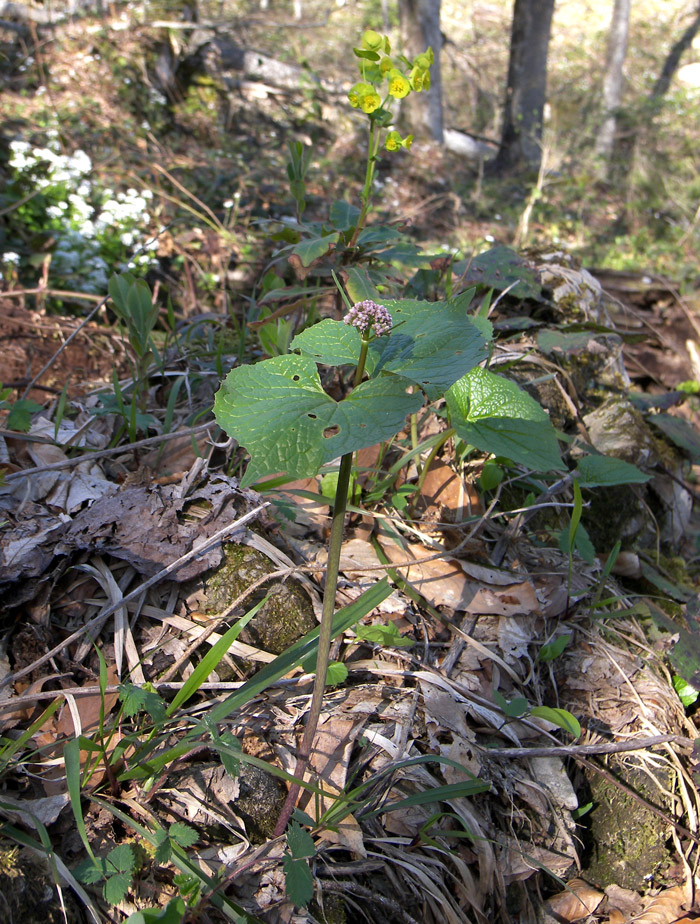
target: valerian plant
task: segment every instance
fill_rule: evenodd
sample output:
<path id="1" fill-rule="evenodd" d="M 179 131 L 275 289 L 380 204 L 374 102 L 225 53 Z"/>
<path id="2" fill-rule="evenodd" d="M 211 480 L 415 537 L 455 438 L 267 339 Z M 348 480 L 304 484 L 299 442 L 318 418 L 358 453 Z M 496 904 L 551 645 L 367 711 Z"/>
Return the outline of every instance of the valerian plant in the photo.
<path id="1" fill-rule="evenodd" d="M 282 472 L 293 478 L 309 477 L 340 457 L 340 464 L 334 504 L 313 699 L 294 776 L 300 777 L 311 753 L 326 680 L 343 529 L 353 457 L 355 451 L 392 438 L 403 429 L 407 417 L 429 402 L 445 398 L 452 427 L 471 444 L 490 452 L 489 442 L 516 461 L 538 461 L 540 469 L 551 470 L 562 468 L 555 432 L 541 406 L 511 382 L 480 367 L 486 358 L 491 325 L 471 319 L 466 312 L 475 290 L 471 290 L 450 301 L 431 303 L 408 299 L 387 301 L 382 306 L 369 299 L 350 307 L 344 322 L 326 318 L 295 337 L 290 346 L 295 353 L 232 369 L 215 398 L 215 413 L 220 426 L 251 454 L 243 484 L 250 485 L 267 475 Z M 317 365 L 354 367 L 351 391 L 339 402 L 323 390 Z M 282 830 L 290 816 L 283 817 Z"/>
<path id="2" fill-rule="evenodd" d="M 291 478 L 311 477 L 339 458 L 312 704 L 298 755 L 295 777 L 301 779 L 312 751 L 327 677 L 341 548 L 354 452 L 392 438 L 403 429 L 407 417 L 417 413 L 426 401 L 433 405 L 443 398 L 453 430 L 468 444 L 543 471 L 562 469 L 556 435 L 543 408 L 515 384 L 483 368 L 493 330 L 488 320 L 467 315 L 475 289 L 445 301 L 431 302 L 407 299 L 377 301 L 379 296 L 351 301 L 339 287 L 348 310 L 343 322 L 327 317 L 294 337 L 289 348 L 294 352 L 231 369 L 215 398 L 215 415 L 221 427 L 249 452 L 250 458 L 242 483 L 249 486 L 265 476 L 282 472 Z M 389 102 L 428 87 L 431 50 L 413 60 L 391 58 L 389 40 L 370 30 L 364 33 L 357 55 L 362 78 L 349 93 L 350 104 L 367 114 L 370 120 L 366 177 L 359 211 L 353 212 L 347 246 L 354 246 L 366 222 L 380 140 L 386 130 L 385 148 L 410 147 L 411 140 L 390 129 Z M 352 368 L 350 391 L 339 401 L 323 390 L 318 365 Z M 292 787 L 275 832 L 281 835 L 290 819 L 300 788 Z"/>

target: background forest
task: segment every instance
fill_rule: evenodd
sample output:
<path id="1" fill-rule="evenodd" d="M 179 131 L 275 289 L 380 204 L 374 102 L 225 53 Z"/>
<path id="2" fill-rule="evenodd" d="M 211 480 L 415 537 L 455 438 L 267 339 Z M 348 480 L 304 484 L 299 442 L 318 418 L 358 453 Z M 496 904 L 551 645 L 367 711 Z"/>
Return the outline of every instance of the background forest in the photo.
<path id="1" fill-rule="evenodd" d="M 64 24 L 56 35 L 44 27 L 38 48 L 32 45 L 42 15 L 60 18 L 60 8 L 17 7 L 18 17 L 5 31 L 3 134 L 5 139 L 3 248 L 20 255 L 24 279 L 28 260 L 36 267 L 45 251 L 52 254 L 50 277 L 55 288 L 71 288 L 65 240 L 40 241 L 31 237 L 60 227 L 79 234 L 80 220 L 109 200 L 108 192 L 134 188 L 134 176 L 154 192 L 158 167 L 188 171 L 186 187 L 229 224 L 224 204 L 238 191 L 237 217 L 267 216 L 286 207 L 284 190 L 270 195 L 283 176 L 287 140 L 312 143 L 310 178 L 327 195 L 347 194 L 349 180 L 362 181 L 356 148 L 359 125 L 342 100 L 352 78 L 352 37 L 366 27 L 386 31 L 400 44 L 399 7 L 394 4 L 307 5 L 294 9 L 199 3 L 197 17 L 215 28 L 208 33 L 193 28 L 194 4 L 112 5 L 115 17 L 86 28 Z M 534 135 L 534 149 L 519 164 L 511 154 L 492 163 L 502 141 L 513 9 L 509 3 L 439 5 L 428 1 L 404 5 L 404 35 L 414 18 L 430 21 L 440 14 L 443 149 L 418 144 L 411 157 L 384 158 L 379 167 L 380 200 L 413 223 L 415 235 L 440 246 L 474 254 L 494 241 L 561 246 L 589 265 L 667 273 L 682 283 L 694 280 L 698 214 L 697 124 L 698 118 L 697 9 L 689 3 L 631 4 L 627 55 L 610 55 L 611 4 L 566 3 L 553 8 L 545 97 L 540 98 L 546 40 L 526 33 L 515 97 L 530 93 L 521 109 L 507 114 L 524 136 Z M 177 203 L 160 196 L 151 210 L 122 204 L 116 223 L 108 208 L 94 241 L 80 244 L 98 266 L 95 249 L 106 263 L 127 263 L 138 234 L 152 236 L 177 219 Z M 63 178 L 43 195 L 31 197 L 34 173 L 47 170 L 40 157 L 9 153 L 11 139 L 60 153 L 82 149 L 91 160 L 67 185 Z M 551 13 L 551 1 L 516 3 L 516 19 L 541 25 Z M 401 118 L 411 124 L 418 141 L 441 131 L 439 123 L 423 129 L 409 99 Z M 56 205 L 62 191 L 79 197 L 78 186 L 87 194 L 57 218 Z M 622 65 L 619 101 L 610 106 L 610 79 L 616 63 Z M 611 147 L 606 114 L 617 119 Z M 82 290 L 98 291 L 84 272 Z M 536 109 L 546 101 L 541 130 Z"/>
<path id="2" fill-rule="evenodd" d="M 136 924 L 355 924 L 550 924 L 564 921 L 669 924 L 699 912 L 700 756 L 696 747 L 700 665 L 700 525 L 697 518 L 700 402 L 700 8 L 695 0 L 356 0 L 185 0 L 0 2 L 0 921 Z"/>

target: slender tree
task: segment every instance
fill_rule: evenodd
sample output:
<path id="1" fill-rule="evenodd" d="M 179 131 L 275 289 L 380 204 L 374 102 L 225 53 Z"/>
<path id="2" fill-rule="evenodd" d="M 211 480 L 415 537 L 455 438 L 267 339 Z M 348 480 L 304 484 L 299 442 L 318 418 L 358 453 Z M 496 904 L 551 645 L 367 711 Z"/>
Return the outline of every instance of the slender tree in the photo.
<path id="1" fill-rule="evenodd" d="M 544 106 L 546 101 L 547 59 L 555 0 L 515 0 L 512 23 L 509 62 L 501 144 L 495 162 L 496 171 L 501 171 L 525 168 L 538 170 L 540 162 Z"/>
<path id="2" fill-rule="evenodd" d="M 404 129 L 417 137 L 430 137 L 442 145 L 444 139 L 443 128 L 442 96 L 440 62 L 440 52 L 443 42 L 440 26 L 440 16 L 441 0 L 399 0 L 399 13 L 402 44 L 407 56 L 411 58 L 426 51 L 427 47 L 432 47 L 434 54 L 434 62 L 431 68 L 431 86 L 427 92 L 415 93 L 411 94 L 402 107 L 401 120 Z"/>
<path id="3" fill-rule="evenodd" d="M 616 130 L 617 116 L 622 97 L 623 77 L 623 68 L 627 50 L 631 0 L 615 0 L 608 37 L 603 94 L 604 119 L 596 139 L 596 152 L 607 161 L 612 153 Z"/>
<path id="4" fill-rule="evenodd" d="M 700 6 L 698 6 L 693 19 L 682 35 L 671 48 L 664 63 L 661 73 L 652 90 L 650 97 L 651 101 L 656 103 L 663 99 L 668 91 L 672 79 L 678 68 L 683 55 L 691 46 L 700 28 Z"/>

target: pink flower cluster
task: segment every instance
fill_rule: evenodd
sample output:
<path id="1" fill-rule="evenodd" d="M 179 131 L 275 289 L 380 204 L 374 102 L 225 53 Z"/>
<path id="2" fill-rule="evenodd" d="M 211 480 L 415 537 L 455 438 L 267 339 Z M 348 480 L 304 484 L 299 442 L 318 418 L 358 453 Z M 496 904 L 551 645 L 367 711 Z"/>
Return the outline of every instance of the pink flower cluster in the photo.
<path id="1" fill-rule="evenodd" d="M 363 338 L 367 338 L 372 328 L 377 336 L 390 333 L 392 326 L 392 317 L 386 308 L 368 299 L 355 304 L 344 318 L 344 322 L 357 328 L 361 334 Z"/>

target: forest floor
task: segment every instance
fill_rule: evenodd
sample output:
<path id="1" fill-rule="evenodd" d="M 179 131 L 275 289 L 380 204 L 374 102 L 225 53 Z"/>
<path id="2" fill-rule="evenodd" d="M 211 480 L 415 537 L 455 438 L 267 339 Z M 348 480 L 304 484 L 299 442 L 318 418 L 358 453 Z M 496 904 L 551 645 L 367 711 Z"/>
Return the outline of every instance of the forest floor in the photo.
<path id="1" fill-rule="evenodd" d="M 698 608 L 700 522 L 696 516 L 699 402 L 683 385 L 700 379 L 700 300 L 657 272 L 587 269 L 547 242 L 544 224 L 515 266 L 534 285 L 520 297 L 501 284 L 490 319 L 499 333 L 493 359 L 538 397 L 561 432 L 644 469 L 651 481 L 585 492 L 582 519 L 590 547 L 566 545 L 574 504 L 570 481 L 551 482 L 499 460 L 505 480 L 486 483 L 484 454 L 460 456 L 453 440 L 438 455 L 410 454 L 412 433 L 359 454 L 361 491 L 348 519 L 337 605 L 348 608 L 386 573 L 393 593 L 336 641 L 333 655 L 349 672 L 327 695 L 309 779 L 324 785 L 300 804 L 314 853 L 295 857 L 291 842 L 272 836 L 309 702 L 313 667 L 290 647 L 317 627 L 330 508 L 320 479 L 284 483 L 261 494 L 238 487 L 244 457 L 216 426 L 210 407 L 221 377 L 238 359 L 263 356 L 265 344 L 245 324 L 247 302 L 273 268 L 287 284 L 295 281 L 260 222 L 289 212 L 284 141 L 300 136 L 317 144 L 309 186 L 309 212 L 320 217 L 335 196 L 353 197 L 361 183 L 358 139 L 339 108 L 244 81 L 233 105 L 203 80 L 171 108 L 170 131 L 158 131 L 159 106 L 146 113 L 138 50 L 144 35 L 67 28 L 39 51 L 48 93 L 24 93 L 20 78 L 0 98 L 6 126 L 39 142 L 39 126 L 60 125 L 62 144 L 88 151 L 103 186 L 148 186 L 157 200 L 158 265 L 148 277 L 160 310 L 162 361 L 148 370 L 142 429 L 99 397 L 132 393 L 133 346 L 100 296 L 55 282 L 44 258 L 52 243 L 26 239 L 39 256 L 35 279 L 5 277 L 0 295 L 0 376 L 8 408 L 1 425 L 0 550 L 0 903 L 9 922 L 112 920 L 186 898 L 191 920 L 381 922 L 670 922 L 696 918 L 695 877 L 700 844 L 697 733 L 691 682 L 700 675 Z M 382 191 L 376 222 L 399 215 L 401 227 L 431 252 L 470 239 L 474 258 L 495 230 L 478 201 L 455 192 L 476 178 L 475 168 L 427 144 L 379 170 Z M 311 869 L 315 894 L 305 910 L 293 905 L 292 859 Z M 421 419 L 414 438 L 429 447 L 441 424 Z M 102 865 L 92 878 L 75 872 L 92 850 Z M 558 709 L 577 717 L 580 737 L 552 719 Z M 253 604 L 261 604 L 250 623 L 231 631 Z M 253 518 L 224 540 L 225 530 L 248 513 Z M 235 220 L 221 203 L 238 193 Z M 513 226 L 492 244 L 511 244 Z M 320 299 L 320 315 L 333 312 L 332 301 Z"/>

